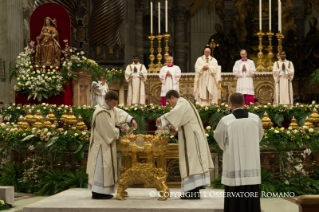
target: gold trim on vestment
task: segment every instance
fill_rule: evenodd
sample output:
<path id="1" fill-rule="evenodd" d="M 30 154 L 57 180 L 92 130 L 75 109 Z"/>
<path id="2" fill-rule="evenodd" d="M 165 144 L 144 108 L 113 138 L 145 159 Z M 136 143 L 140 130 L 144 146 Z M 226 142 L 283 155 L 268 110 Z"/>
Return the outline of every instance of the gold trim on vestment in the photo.
<path id="1" fill-rule="evenodd" d="M 189 165 L 188 158 L 187 149 L 187 145 L 185 133 L 184 126 L 181 126 L 183 134 L 184 144 L 184 149 L 185 155 L 184 153 L 185 159 L 187 173 L 187 176 L 189 176 Z"/>

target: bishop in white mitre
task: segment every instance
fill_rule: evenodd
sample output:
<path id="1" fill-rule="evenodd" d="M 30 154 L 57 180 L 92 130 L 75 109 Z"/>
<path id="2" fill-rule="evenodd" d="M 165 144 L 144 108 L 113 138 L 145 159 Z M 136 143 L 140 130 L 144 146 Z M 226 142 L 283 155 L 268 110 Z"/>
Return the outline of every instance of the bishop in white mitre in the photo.
<path id="1" fill-rule="evenodd" d="M 104 101 L 104 99 L 105 95 L 108 90 L 108 84 L 104 81 L 100 81 L 96 76 L 96 81 L 93 81 L 91 87 L 91 106 L 93 106 L 93 107 L 99 104 Z"/>
<path id="2" fill-rule="evenodd" d="M 234 74 L 237 78 L 237 83 L 236 92 L 243 94 L 244 98 L 245 105 L 249 105 L 250 103 L 254 103 L 254 89 L 253 78 L 256 72 L 255 65 L 253 61 L 248 59 L 246 50 L 241 50 L 240 53 L 240 57 L 241 55 L 242 59 L 237 61 L 236 62 L 233 68 L 233 72 Z"/>
<path id="3" fill-rule="evenodd" d="M 200 105 L 205 106 L 216 104 L 218 104 L 218 97 L 219 99 L 218 92 L 219 82 L 221 74 L 221 70 L 218 66 L 217 60 L 211 56 L 211 52 L 210 48 L 205 48 L 204 55 L 198 58 L 195 64 L 195 69 L 194 92 L 194 98 Z"/>
<path id="4" fill-rule="evenodd" d="M 166 100 L 173 109 L 156 120 L 157 126 L 164 126 L 171 125 L 171 128 L 178 130 L 171 130 L 171 135 L 176 135 L 178 131 L 179 155 L 179 166 L 181 178 L 182 179 L 181 186 L 182 195 L 180 199 L 199 199 L 200 195 L 199 190 L 204 188 L 210 186 L 210 175 L 209 170 L 214 168 L 209 147 L 201 119 L 198 112 L 193 104 L 189 101 L 179 96 L 178 92 L 174 90 L 169 90 L 165 96 Z"/>
<path id="5" fill-rule="evenodd" d="M 179 81 L 181 77 L 181 71 L 179 67 L 180 66 L 173 65 L 173 58 L 172 56 L 168 56 L 166 59 L 167 65 L 162 67 L 159 74 L 159 77 L 162 83 L 161 90 L 161 104 L 162 106 L 166 106 L 166 101 L 165 97 L 166 93 L 170 90 L 177 90 L 175 91 L 179 92 Z"/>
<path id="6" fill-rule="evenodd" d="M 286 55 L 285 51 L 281 51 L 280 54 L 280 60 L 274 63 L 273 66 L 273 75 L 275 83 L 275 88 L 274 103 L 277 104 L 281 103 L 279 104 L 293 105 L 293 93 L 292 82 L 294 75 L 294 67 L 292 62 L 288 60 L 286 60 Z"/>
<path id="7" fill-rule="evenodd" d="M 133 63 L 127 66 L 125 73 L 125 77 L 128 84 L 127 104 L 128 106 L 137 104 L 138 105 L 145 105 L 145 82 L 147 79 L 147 71 L 144 65 L 140 63 L 139 62 L 139 56 L 134 54 L 133 59 Z"/>
<path id="8" fill-rule="evenodd" d="M 108 91 L 105 96 L 105 101 L 98 105 L 97 105 L 93 115 L 92 127 L 91 132 L 91 137 L 89 146 L 87 168 L 88 180 L 89 188 L 92 192 L 92 199 L 110 199 L 114 196 L 110 193 L 115 193 L 116 187 L 118 184 L 117 156 L 116 141 L 119 138 L 120 130 L 117 126 L 125 122 L 130 123 L 137 128 L 137 122 L 126 112 L 116 107 L 118 103 L 118 95 L 113 91 Z"/>

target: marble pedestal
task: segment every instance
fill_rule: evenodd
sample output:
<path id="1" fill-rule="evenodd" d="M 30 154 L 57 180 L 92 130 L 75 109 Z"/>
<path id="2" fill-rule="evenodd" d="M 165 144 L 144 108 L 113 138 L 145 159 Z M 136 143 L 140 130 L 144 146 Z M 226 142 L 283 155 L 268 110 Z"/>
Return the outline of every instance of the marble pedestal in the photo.
<path id="1" fill-rule="evenodd" d="M 12 186 L 0 186 L 0 199 L 4 200 L 9 204 L 14 205 L 14 187 Z"/>

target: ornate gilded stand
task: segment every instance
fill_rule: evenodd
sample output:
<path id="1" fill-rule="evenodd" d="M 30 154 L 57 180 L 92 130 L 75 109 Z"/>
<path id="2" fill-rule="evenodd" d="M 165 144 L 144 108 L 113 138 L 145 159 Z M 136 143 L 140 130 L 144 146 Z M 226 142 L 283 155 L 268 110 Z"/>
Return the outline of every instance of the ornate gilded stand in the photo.
<path id="1" fill-rule="evenodd" d="M 156 36 L 156 37 L 158 41 L 158 51 L 157 58 L 158 62 L 155 66 L 155 73 L 157 73 L 161 70 L 162 66 L 161 62 L 162 58 L 161 50 L 162 52 L 161 44 L 161 40 L 163 37 L 163 36 L 159 34 L 159 35 Z"/>
<path id="2" fill-rule="evenodd" d="M 276 35 L 278 40 L 278 44 L 277 51 L 278 49 L 277 58 L 280 59 L 280 53 L 282 50 L 282 40 L 284 37 L 284 35 L 280 32 L 279 31 Z"/>
<path id="3" fill-rule="evenodd" d="M 267 34 L 269 38 L 269 45 L 268 49 L 269 47 L 268 60 L 269 58 L 268 63 L 267 71 L 268 70 L 270 72 L 274 71 L 273 70 L 273 57 L 274 55 L 272 51 L 273 49 L 272 42 L 272 38 L 274 34 L 274 32 L 273 34 L 270 30 Z"/>
<path id="4" fill-rule="evenodd" d="M 120 168 L 120 172 L 119 185 L 117 192 L 116 199 L 122 200 L 129 195 L 125 190 L 131 185 L 136 184 L 144 184 L 145 187 L 155 187 L 160 196 L 157 200 L 167 200 L 168 197 L 170 197 L 170 192 L 166 183 L 166 180 L 168 173 L 161 168 L 156 168 L 154 158 L 164 154 L 168 148 L 168 138 L 150 135 L 129 135 L 131 136 L 126 136 L 119 139 L 119 149 L 123 154 L 125 156 L 131 156 L 132 160 L 132 167 L 127 169 L 123 167 Z M 143 153 L 147 154 L 147 161 L 143 163 L 138 162 L 138 153 Z"/>
<path id="5" fill-rule="evenodd" d="M 154 42 L 155 37 L 152 33 L 148 38 L 150 39 L 150 45 L 151 43 L 150 49 L 150 53 L 151 53 L 149 57 L 150 61 L 151 61 L 149 65 L 147 66 L 149 66 L 148 73 L 155 73 L 154 65 L 153 60 L 154 62 L 155 57 L 153 53 L 154 53 L 153 40 Z"/>
<path id="6" fill-rule="evenodd" d="M 258 32 L 257 34 L 259 38 L 259 47 L 258 45 L 259 53 L 257 55 L 259 59 L 258 64 L 257 62 L 258 67 L 256 69 L 257 72 L 262 72 L 266 70 L 264 66 L 264 62 L 262 61 L 263 59 L 263 54 L 262 50 L 263 50 L 262 42 L 262 38 L 264 34 L 262 31 Z"/>
<path id="7" fill-rule="evenodd" d="M 165 44 L 166 42 L 165 47 L 165 55 L 164 53 L 165 63 L 162 65 L 165 66 L 167 65 L 166 60 L 166 59 L 169 55 L 168 51 L 169 51 L 168 41 L 170 36 L 170 34 L 166 33 L 164 34 Z"/>

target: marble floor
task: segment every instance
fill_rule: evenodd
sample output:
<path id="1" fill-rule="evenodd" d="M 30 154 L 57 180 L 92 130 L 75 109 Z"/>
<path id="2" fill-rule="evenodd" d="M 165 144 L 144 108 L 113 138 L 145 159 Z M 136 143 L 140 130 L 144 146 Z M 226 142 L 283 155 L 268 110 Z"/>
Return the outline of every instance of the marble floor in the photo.
<path id="1" fill-rule="evenodd" d="M 155 189 L 147 188 L 143 189 L 131 188 L 127 190 L 130 195 L 125 201 L 119 201 L 114 199 L 110 200 L 92 200 L 90 191 L 86 189 L 71 189 L 50 197 L 43 197 L 24 194 L 16 195 L 15 203 L 15 207 L 5 212 L 71 212 L 75 211 L 77 212 L 88 211 L 92 212 L 99 211 L 128 211 L 132 212 L 137 211 L 161 211 L 158 209 L 166 209 L 163 211 L 184 211 L 198 209 L 195 211 L 223 211 L 223 198 L 217 196 L 218 192 L 223 192 L 223 190 L 215 189 L 210 189 L 202 190 L 201 196 L 201 200 L 179 200 L 179 189 L 171 189 L 172 195 L 170 199 L 166 201 L 157 201 L 157 194 Z M 293 198 L 261 198 L 261 207 L 263 212 L 299 212 L 298 206 Z M 90 209 L 93 204 L 96 210 Z M 110 210 L 106 210 L 107 207 Z"/>

